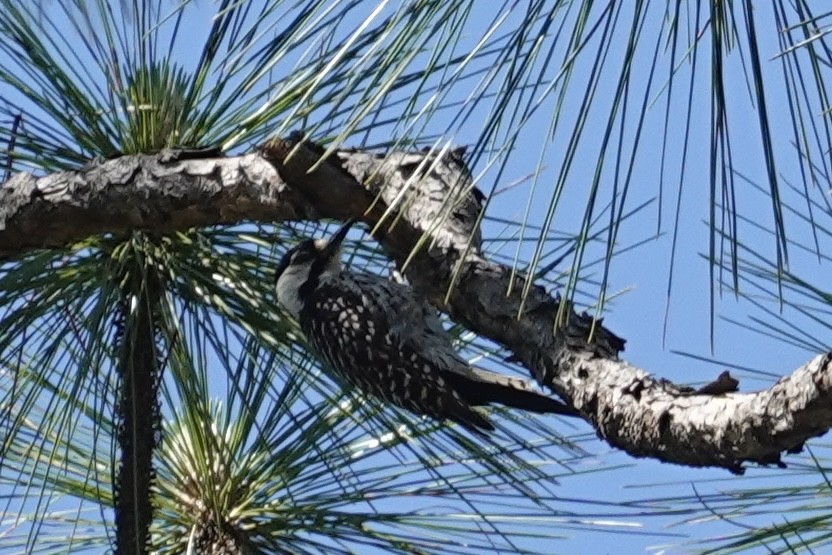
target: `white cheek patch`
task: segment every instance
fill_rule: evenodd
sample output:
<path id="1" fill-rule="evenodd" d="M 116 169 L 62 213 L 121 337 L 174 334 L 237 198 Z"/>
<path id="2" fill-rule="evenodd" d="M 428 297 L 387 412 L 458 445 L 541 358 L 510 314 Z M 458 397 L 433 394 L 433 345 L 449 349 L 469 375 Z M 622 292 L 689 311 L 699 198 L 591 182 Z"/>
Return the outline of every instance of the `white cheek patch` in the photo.
<path id="1" fill-rule="evenodd" d="M 281 306 L 297 318 L 299 316 L 302 306 L 299 296 L 299 290 L 307 278 L 309 271 L 309 266 L 305 267 L 290 267 L 285 270 L 278 280 L 276 288 L 277 299 Z"/>

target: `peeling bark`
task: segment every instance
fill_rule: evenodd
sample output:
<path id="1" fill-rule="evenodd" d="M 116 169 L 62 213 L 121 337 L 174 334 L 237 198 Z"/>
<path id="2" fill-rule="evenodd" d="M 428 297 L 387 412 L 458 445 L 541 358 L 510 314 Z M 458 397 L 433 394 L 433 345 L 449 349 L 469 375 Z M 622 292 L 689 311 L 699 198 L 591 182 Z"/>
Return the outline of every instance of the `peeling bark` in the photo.
<path id="1" fill-rule="evenodd" d="M 118 234 L 137 229 L 162 233 L 215 224 L 234 223 L 244 220 L 276 221 L 296 219 L 305 215 L 293 211 L 293 194 L 278 177 L 273 167 L 257 155 L 228 158 L 214 158 L 164 163 L 156 156 L 128 156 L 89 165 L 88 169 L 61 172 L 37 178 L 27 173 L 18 173 L 0 187 L 0 256 L 8 257 L 41 247 L 61 247 L 89 236 L 106 232 Z"/>
<path id="2" fill-rule="evenodd" d="M 632 455 L 692 466 L 717 466 L 741 473 L 743 461 L 781 465 L 780 453 L 799 451 L 806 439 L 824 434 L 832 424 L 832 354 L 820 355 L 767 390 L 749 394 L 735 393 L 736 381 L 726 375 L 698 391 L 656 378 L 618 358 L 625 342 L 586 314 L 577 314 L 569 303 L 535 285 L 521 305 L 522 278 L 512 277 L 510 268 L 491 261 L 474 246 L 430 248 L 423 241 L 421 250 L 412 257 L 404 272 L 412 286 L 456 321 L 508 348 L 536 379 L 578 410 L 604 440 Z M 319 147 L 276 139 L 264 146 L 262 155 L 191 160 L 165 164 L 152 156 L 132 156 L 95 164 L 88 171 L 64 172 L 37 179 L 20 173 L 0 189 L 0 253 L 9 256 L 39 247 L 60 246 L 94 233 L 119 232 L 137 228 L 167 232 L 199 226 L 248 220 L 272 222 L 305 218 L 360 218 L 373 227 L 385 211 L 364 182 L 368 175 L 390 175 L 389 160 L 372 153 L 344 149 L 321 163 Z M 400 268 L 419 242 L 422 233 L 403 216 L 382 224 L 374 236 Z M 458 277 L 446 304 L 445 298 L 456 270 Z"/>
<path id="3" fill-rule="evenodd" d="M 757 393 L 716 395 L 691 393 L 671 383 L 650 377 L 643 371 L 624 362 L 594 358 L 581 353 L 563 359 L 556 381 L 560 387 L 577 394 L 572 400 L 577 409 L 587 415 L 601 438 L 637 457 L 649 457 L 664 461 L 692 466 L 718 466 L 740 474 L 745 461 L 782 466 L 781 451 L 799 452 L 807 439 L 827 433 L 832 417 L 832 354 L 818 356 L 768 389 Z"/>

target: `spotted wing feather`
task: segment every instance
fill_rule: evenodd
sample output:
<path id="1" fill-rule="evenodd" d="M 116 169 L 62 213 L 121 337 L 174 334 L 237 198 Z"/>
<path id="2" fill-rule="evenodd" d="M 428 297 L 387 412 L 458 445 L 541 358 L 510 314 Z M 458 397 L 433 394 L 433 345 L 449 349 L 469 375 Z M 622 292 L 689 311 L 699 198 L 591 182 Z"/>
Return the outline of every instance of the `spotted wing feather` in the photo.
<path id="1" fill-rule="evenodd" d="M 472 408 L 460 395 L 456 388 L 448 382 L 435 355 L 443 356 L 449 353 L 435 353 L 429 360 L 424 354 L 424 345 L 414 345 L 404 337 L 402 332 L 414 317 L 413 313 L 398 313 L 390 309 L 391 298 L 385 288 L 386 280 L 358 280 L 347 274 L 321 281 L 305 302 L 300 317 L 301 326 L 315 348 L 339 377 L 362 391 L 419 414 L 451 419 L 473 430 L 490 430 L 494 428 L 484 416 Z M 451 360 L 457 356 L 449 346 Z M 395 321 L 393 315 L 401 317 L 402 321 Z"/>
<path id="2" fill-rule="evenodd" d="M 422 353 L 433 367 L 442 368 L 446 380 L 469 406 L 480 406 L 495 403 L 540 413 L 554 413 L 568 415 L 577 415 L 574 410 L 560 402 L 536 392 L 528 380 L 509 376 L 472 366 L 459 356 L 453 347 L 449 335 L 443 328 L 434 308 L 423 300 L 407 285 L 388 280 L 381 280 L 372 274 L 350 274 L 354 285 L 365 291 L 374 291 L 378 297 L 376 305 L 380 306 L 385 302 L 396 317 L 390 328 L 397 340 Z"/>
<path id="3" fill-rule="evenodd" d="M 418 297 L 409 287 L 373 275 L 345 272 L 321 282 L 306 302 L 300 318 L 302 327 L 318 351 L 341 378 L 365 392 L 419 414 L 451 419 L 473 430 L 489 430 L 494 428 L 483 415 L 471 407 L 496 403 L 538 412 L 574 414 L 567 406 L 532 390 L 528 381 L 469 366 L 455 351 L 433 308 Z"/>

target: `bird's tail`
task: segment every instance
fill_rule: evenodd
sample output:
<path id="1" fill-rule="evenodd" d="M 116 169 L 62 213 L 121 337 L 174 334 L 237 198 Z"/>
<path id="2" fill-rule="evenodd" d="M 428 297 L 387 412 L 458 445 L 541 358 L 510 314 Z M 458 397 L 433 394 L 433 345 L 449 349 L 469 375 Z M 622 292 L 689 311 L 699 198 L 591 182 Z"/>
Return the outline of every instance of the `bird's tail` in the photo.
<path id="1" fill-rule="evenodd" d="M 469 367 L 467 372 L 450 374 L 449 378 L 453 381 L 452 385 L 471 406 L 482 406 L 496 403 L 511 407 L 538 413 L 548 413 L 575 416 L 579 414 L 574 408 L 534 390 L 530 382 L 521 378 L 511 377 L 482 369 Z"/>

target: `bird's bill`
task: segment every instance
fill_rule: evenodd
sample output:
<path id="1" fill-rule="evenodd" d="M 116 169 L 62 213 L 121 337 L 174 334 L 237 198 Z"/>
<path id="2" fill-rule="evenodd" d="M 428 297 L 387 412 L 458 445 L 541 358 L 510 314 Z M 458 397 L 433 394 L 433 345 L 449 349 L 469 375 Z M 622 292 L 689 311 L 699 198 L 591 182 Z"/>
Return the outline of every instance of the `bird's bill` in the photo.
<path id="1" fill-rule="evenodd" d="M 344 223 L 330 238 L 324 248 L 324 251 L 327 257 L 337 255 L 341 245 L 349 230 L 357 221 L 355 218 L 351 218 Z"/>

